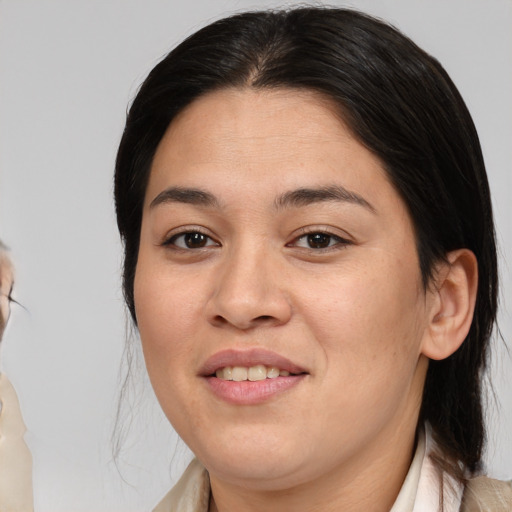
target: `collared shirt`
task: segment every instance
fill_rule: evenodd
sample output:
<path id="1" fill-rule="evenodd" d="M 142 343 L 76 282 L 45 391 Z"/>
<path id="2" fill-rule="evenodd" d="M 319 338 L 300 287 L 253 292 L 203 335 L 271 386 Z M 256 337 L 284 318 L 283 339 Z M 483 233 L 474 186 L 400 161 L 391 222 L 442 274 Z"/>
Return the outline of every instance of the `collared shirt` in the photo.
<path id="1" fill-rule="evenodd" d="M 442 512 L 456 512 L 460 510 L 464 488 L 462 484 L 446 473 L 442 474 L 435 466 L 429 454 L 433 451 L 433 442 L 430 429 L 427 424 L 424 432 L 418 436 L 418 441 L 415 455 L 398 496 L 390 512 L 434 512 L 440 510 L 440 504 L 443 504 Z"/>
<path id="2" fill-rule="evenodd" d="M 401 489 L 390 512 L 451 512 L 468 511 L 483 512 L 512 511 L 512 490 L 508 484 L 483 477 L 475 479 L 476 485 L 469 485 L 469 498 L 468 502 L 463 484 L 446 474 L 442 474 L 435 466 L 429 455 L 432 451 L 434 446 L 428 425 L 424 432 L 418 436 L 418 441 L 414 457 Z M 208 512 L 210 493 L 210 485 L 208 473 L 198 460 L 194 458 L 179 481 L 152 512 Z M 486 492 L 492 494 L 491 507 L 479 500 Z"/>

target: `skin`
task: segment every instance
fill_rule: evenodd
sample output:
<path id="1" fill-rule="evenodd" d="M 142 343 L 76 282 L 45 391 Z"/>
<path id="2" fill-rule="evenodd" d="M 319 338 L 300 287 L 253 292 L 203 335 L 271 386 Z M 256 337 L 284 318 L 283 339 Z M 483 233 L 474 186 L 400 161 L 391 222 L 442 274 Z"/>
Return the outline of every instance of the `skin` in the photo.
<path id="1" fill-rule="evenodd" d="M 10 314 L 10 306 L 9 299 L 13 284 L 13 270 L 12 265 L 9 259 L 2 249 L 0 247 L 0 339 L 1 341 L 2 334 Z"/>
<path id="2" fill-rule="evenodd" d="M 159 402 L 173 426 L 209 471 L 212 489 L 211 510 L 389 511 L 410 465 L 428 357 L 444 358 L 460 344 L 467 318 L 458 339 L 446 344 L 446 317 L 460 310 L 456 283 L 475 283 L 465 277 L 472 260 L 466 253 L 452 257 L 459 281 L 449 278 L 450 272 L 439 272 L 452 286 L 423 289 L 412 223 L 405 205 L 389 181 L 380 161 L 356 140 L 327 101 L 312 93 L 287 90 L 262 91 L 231 89 L 207 94 L 194 102 L 171 123 L 156 152 L 146 192 L 134 289 L 137 319 L 148 371 Z M 222 349 L 266 348 L 284 356 L 308 372 L 298 385 L 257 405 L 232 405 L 214 395 L 199 372 L 207 359 Z M 318 189 L 340 186 L 360 200 L 326 200 L 276 206 L 283 194 L 302 188 Z M 199 188 L 215 197 L 216 204 L 193 204 L 175 200 L 153 201 L 169 187 Z M 204 247 L 187 248 L 183 233 L 202 232 Z M 326 248 L 312 247 L 306 233 L 318 233 Z M 454 306 L 444 315 L 445 305 Z"/>

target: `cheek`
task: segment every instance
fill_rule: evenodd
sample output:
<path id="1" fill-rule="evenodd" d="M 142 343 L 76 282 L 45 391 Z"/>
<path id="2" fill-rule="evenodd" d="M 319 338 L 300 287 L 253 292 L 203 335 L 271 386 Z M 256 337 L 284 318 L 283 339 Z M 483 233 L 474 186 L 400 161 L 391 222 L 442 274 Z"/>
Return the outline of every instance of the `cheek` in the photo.
<path id="1" fill-rule="evenodd" d="M 186 360 L 197 323 L 199 303 L 198 297 L 199 291 L 177 273 L 166 272 L 158 261 L 151 261 L 142 254 L 139 258 L 134 284 L 134 293 L 136 314 L 145 360 L 151 380 L 157 386 L 156 378 L 166 379 L 164 373 L 171 372 Z"/>
<path id="2" fill-rule="evenodd" d="M 190 280 L 180 279 L 178 272 L 170 275 L 155 265 L 145 265 L 146 261 L 141 259 L 137 268 L 134 286 L 135 305 L 142 347 L 146 366 L 151 383 L 162 409 L 172 424 L 181 431 L 186 431 L 191 428 L 191 424 L 181 425 L 184 419 L 182 412 L 185 407 L 200 409 L 201 405 L 191 387 L 191 376 L 195 376 L 194 362 L 197 356 L 194 350 L 194 341 L 198 336 L 198 322 L 200 302 L 197 288 L 191 285 Z M 200 422 L 200 418 L 191 418 L 191 422 Z"/>
<path id="3" fill-rule="evenodd" d="M 320 374 L 321 387 L 331 407 L 320 410 L 322 424 L 343 425 L 349 439 L 352 435 L 356 439 L 360 434 L 386 422 L 399 410 L 403 410 L 411 395 L 414 385 L 422 337 L 421 314 L 422 294 L 418 294 L 413 277 L 408 284 L 394 284 L 389 272 L 370 275 L 359 274 L 339 280 L 335 292 L 326 297 L 324 293 L 310 298 L 307 310 L 307 322 L 324 354 L 325 367 Z M 420 403 L 419 395 L 413 399 Z"/>
<path id="4" fill-rule="evenodd" d="M 323 290 L 308 295 L 307 302 L 308 307 L 302 310 L 308 324 L 315 333 L 315 337 L 322 346 L 328 363 L 340 365 L 343 372 L 356 378 L 352 382 L 364 379 L 387 380 L 398 370 L 412 372 L 419 353 L 424 324 L 424 298 L 422 290 L 418 283 L 418 272 L 416 266 L 400 260 L 382 257 L 373 261 L 371 265 L 362 265 L 360 271 L 355 264 L 350 270 L 331 277 L 328 294 Z"/>

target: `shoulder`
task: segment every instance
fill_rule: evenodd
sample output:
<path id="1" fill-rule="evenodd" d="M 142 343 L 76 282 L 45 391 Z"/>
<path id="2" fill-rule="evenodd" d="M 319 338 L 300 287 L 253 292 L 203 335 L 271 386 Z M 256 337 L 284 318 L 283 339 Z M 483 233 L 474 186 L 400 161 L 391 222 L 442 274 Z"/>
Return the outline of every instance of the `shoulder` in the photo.
<path id="1" fill-rule="evenodd" d="M 484 476 L 480 476 L 469 480 L 464 491 L 462 503 L 461 512 L 508 512 L 512 511 L 512 483 L 493 479 Z"/>

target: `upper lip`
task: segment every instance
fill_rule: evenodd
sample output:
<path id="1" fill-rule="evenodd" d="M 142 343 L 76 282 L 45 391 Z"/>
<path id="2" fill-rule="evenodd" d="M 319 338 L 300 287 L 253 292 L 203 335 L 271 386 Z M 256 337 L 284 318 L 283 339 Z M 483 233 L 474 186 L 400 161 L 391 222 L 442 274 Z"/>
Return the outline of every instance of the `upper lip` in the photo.
<path id="1" fill-rule="evenodd" d="M 239 350 L 231 349 L 219 351 L 206 360 L 200 371 L 201 375 L 206 376 L 214 374 L 218 369 L 230 366 L 234 366 L 249 367 L 259 365 L 263 365 L 269 367 L 275 367 L 293 374 L 307 373 L 305 369 L 294 363 L 285 357 L 266 349 L 258 348 Z"/>

